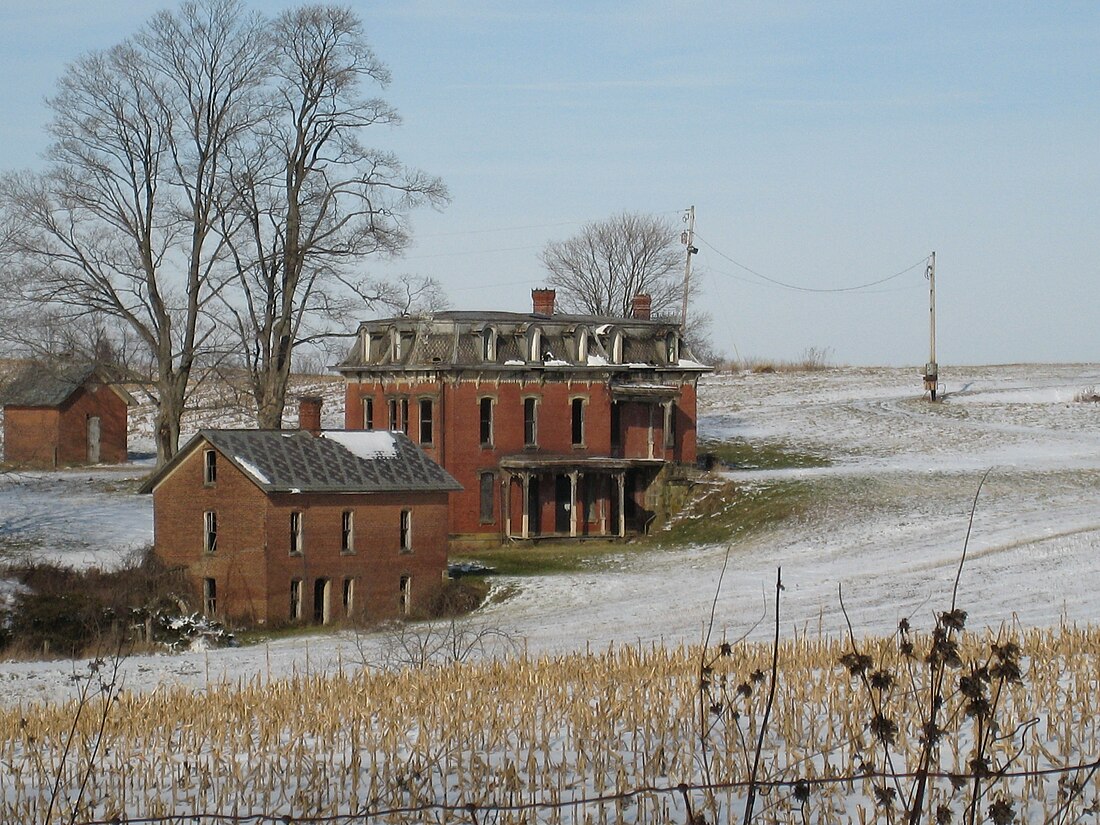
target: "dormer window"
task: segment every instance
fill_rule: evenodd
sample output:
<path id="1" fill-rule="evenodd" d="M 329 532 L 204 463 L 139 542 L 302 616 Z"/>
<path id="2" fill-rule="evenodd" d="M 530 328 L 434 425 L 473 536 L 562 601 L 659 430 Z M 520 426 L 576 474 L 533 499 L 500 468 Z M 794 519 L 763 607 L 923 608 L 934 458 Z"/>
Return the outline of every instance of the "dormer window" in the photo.
<path id="1" fill-rule="evenodd" d="M 369 363 L 371 359 L 371 335 L 369 331 L 365 329 L 362 330 L 360 335 L 361 343 L 361 359 L 363 363 Z"/>
<path id="2" fill-rule="evenodd" d="M 588 357 L 588 333 L 587 329 L 582 327 L 576 330 L 574 334 L 574 339 L 576 346 L 576 361 L 580 364 L 586 364 Z"/>
<path id="3" fill-rule="evenodd" d="M 403 356 L 402 337 L 400 332 L 396 329 L 394 329 L 391 334 L 391 360 L 394 362 L 399 362 Z"/>
<path id="4" fill-rule="evenodd" d="M 527 361 L 542 361 L 544 354 L 542 350 L 542 336 L 541 329 L 537 327 L 532 327 L 528 334 L 528 342 L 529 346 L 528 357 Z"/>
<path id="5" fill-rule="evenodd" d="M 481 338 L 482 360 L 489 362 L 496 361 L 497 355 L 497 335 L 495 330 L 490 327 L 485 327 L 481 333 Z"/>
<path id="6" fill-rule="evenodd" d="M 673 365 L 678 363 L 680 346 L 679 335 L 675 332 L 669 332 L 666 337 L 666 360 L 668 364 Z"/>
<path id="7" fill-rule="evenodd" d="M 610 357 L 613 364 L 621 364 L 623 360 L 623 346 L 624 336 L 621 330 L 614 330 L 611 340 Z"/>

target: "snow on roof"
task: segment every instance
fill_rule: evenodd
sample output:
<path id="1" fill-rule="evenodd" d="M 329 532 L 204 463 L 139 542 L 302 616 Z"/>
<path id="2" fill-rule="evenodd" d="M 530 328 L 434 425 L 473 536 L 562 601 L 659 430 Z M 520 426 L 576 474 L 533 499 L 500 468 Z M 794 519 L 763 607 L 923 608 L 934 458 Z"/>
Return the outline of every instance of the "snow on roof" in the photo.
<path id="1" fill-rule="evenodd" d="M 246 459 L 239 455 L 234 455 L 233 459 L 243 470 L 254 478 L 258 482 L 262 484 L 271 484 L 270 479 L 257 467 Z"/>
<path id="2" fill-rule="evenodd" d="M 322 433 L 322 437 L 336 442 L 358 457 L 369 460 L 381 458 L 397 458 L 397 449 L 394 437 L 389 431 L 375 431 L 329 431 Z"/>

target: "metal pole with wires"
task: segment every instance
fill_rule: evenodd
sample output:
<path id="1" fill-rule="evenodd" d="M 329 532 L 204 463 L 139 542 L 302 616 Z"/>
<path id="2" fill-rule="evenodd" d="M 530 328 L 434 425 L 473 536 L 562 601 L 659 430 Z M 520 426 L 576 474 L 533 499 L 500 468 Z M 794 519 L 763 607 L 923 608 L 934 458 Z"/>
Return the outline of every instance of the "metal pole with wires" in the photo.
<path id="1" fill-rule="evenodd" d="M 698 253 L 698 249 L 694 245 L 694 234 L 695 214 L 694 205 L 685 212 L 684 219 L 688 225 L 688 229 L 681 233 L 681 241 L 686 247 L 686 255 L 685 272 L 683 284 L 683 289 L 681 319 L 681 333 L 685 332 L 688 308 L 692 256 Z"/>
<path id="2" fill-rule="evenodd" d="M 926 271 L 926 277 L 929 281 L 930 331 L 930 349 L 929 360 L 925 367 L 924 382 L 925 391 L 929 394 L 930 400 L 935 401 L 937 397 L 938 377 L 938 366 L 936 360 L 936 317 L 935 294 L 935 251 L 932 251 Z"/>

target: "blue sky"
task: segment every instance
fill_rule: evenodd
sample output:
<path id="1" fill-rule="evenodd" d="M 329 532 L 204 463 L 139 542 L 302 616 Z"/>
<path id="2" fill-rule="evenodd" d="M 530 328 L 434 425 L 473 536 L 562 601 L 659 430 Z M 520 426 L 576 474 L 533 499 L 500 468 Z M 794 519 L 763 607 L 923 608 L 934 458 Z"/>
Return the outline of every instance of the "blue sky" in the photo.
<path id="1" fill-rule="evenodd" d="M 356 2 L 375 50 L 394 75 L 385 95 L 404 117 L 401 127 L 376 133 L 374 143 L 395 149 L 405 162 L 443 177 L 453 196 L 448 209 L 413 213 L 416 242 L 402 261 L 369 267 L 378 274 L 410 273 L 437 277 L 456 308 L 526 309 L 544 274 L 537 255 L 544 244 L 625 209 L 676 216 L 689 205 L 696 206 L 700 253 L 695 259 L 717 345 L 731 355 L 795 359 L 809 348 L 824 348 L 835 363 L 922 365 L 927 358 L 927 291 L 921 266 L 880 287 L 858 292 L 808 292 L 776 287 L 745 270 L 809 289 L 839 289 L 891 276 L 937 250 L 938 356 L 946 377 L 952 364 L 1100 360 L 1100 3 L 683 2 L 514 2 L 409 0 L 390 4 Z M 2 165 L 9 169 L 36 165 L 46 141 L 43 101 L 69 59 L 120 40 L 165 3 L 153 0 L 7 0 L 0 8 Z M 264 10 L 292 4 L 268 0 Z"/>

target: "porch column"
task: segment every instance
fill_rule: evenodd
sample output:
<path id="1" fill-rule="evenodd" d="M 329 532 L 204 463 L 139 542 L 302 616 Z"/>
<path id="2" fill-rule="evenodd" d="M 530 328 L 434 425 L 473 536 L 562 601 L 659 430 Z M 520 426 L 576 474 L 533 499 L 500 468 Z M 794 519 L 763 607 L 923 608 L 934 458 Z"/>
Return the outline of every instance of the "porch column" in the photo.
<path id="1" fill-rule="evenodd" d="M 616 473 L 614 476 L 616 489 L 616 493 L 618 498 L 618 514 L 617 535 L 620 537 L 625 537 L 625 473 Z"/>
<path id="2" fill-rule="evenodd" d="M 570 537 L 575 538 L 578 532 L 577 517 L 577 499 L 578 473 L 575 471 L 569 473 L 570 485 Z"/>
<path id="3" fill-rule="evenodd" d="M 526 539 L 529 537 L 530 510 L 530 497 L 529 493 L 530 485 L 530 474 L 524 471 L 521 476 L 523 496 L 521 534 L 521 538 Z"/>
<path id="4" fill-rule="evenodd" d="M 512 484 L 514 480 L 514 475 L 510 472 L 505 472 L 504 477 L 503 504 L 503 511 L 504 517 L 503 521 L 505 538 L 512 539 L 511 518 L 511 509 L 510 505 Z"/>

